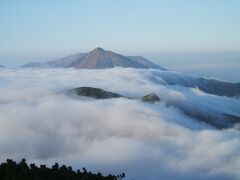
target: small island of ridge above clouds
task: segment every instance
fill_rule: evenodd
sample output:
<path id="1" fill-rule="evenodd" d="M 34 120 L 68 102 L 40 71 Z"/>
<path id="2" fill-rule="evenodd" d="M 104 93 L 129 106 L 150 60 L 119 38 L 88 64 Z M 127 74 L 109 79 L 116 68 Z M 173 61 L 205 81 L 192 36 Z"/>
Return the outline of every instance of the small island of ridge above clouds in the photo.
<path id="1" fill-rule="evenodd" d="M 240 41 L 239 37 L 240 1 L 169 1 L 159 0 L 139 1 L 135 0 L 114 2 L 105 0 L 73 1 L 33 1 L 0 1 L 0 95 L 0 179 L 7 180 L 103 180 L 170 180 L 174 179 L 187 180 L 240 180 Z"/>

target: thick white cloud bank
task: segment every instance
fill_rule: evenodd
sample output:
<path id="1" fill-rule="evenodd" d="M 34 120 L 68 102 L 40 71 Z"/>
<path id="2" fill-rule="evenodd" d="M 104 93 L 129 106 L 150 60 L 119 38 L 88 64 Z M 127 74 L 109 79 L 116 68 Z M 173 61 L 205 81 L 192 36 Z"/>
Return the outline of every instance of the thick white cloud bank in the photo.
<path id="1" fill-rule="evenodd" d="M 219 113 L 229 113 L 240 116 L 240 103 L 238 99 L 209 95 L 197 89 L 166 85 L 158 74 L 157 70 L 144 70 L 115 68 L 106 70 L 43 69 L 0 69 L 0 161 L 10 158 L 18 160 L 24 157 L 30 162 L 47 163 L 59 162 L 71 165 L 75 168 L 85 167 L 90 170 L 116 174 L 125 172 L 128 179 L 146 180 L 167 179 L 240 179 L 240 131 L 236 129 L 218 130 L 209 125 L 186 116 L 178 107 L 199 111 L 204 114 L 213 116 Z M 103 100 L 97 100 L 82 98 L 75 99 L 67 96 L 64 92 L 69 89 L 83 86 L 91 86 L 118 93 L 127 96 L 138 98 L 149 93 L 154 92 L 161 98 L 162 102 L 158 104 L 143 103 L 137 99 L 129 99 L 123 98 Z M 158 83 L 150 79 L 158 79 Z"/>

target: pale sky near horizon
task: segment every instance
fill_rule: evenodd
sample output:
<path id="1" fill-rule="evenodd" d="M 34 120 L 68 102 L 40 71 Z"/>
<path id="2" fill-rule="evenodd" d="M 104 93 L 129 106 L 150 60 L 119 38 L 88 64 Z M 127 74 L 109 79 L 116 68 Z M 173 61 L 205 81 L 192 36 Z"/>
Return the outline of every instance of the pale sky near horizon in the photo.
<path id="1" fill-rule="evenodd" d="M 199 1 L 191 0 L 149 0 L 145 1 L 141 0 L 123 0 L 119 1 L 113 0 L 43 0 L 39 1 L 25 0 L 0 0 L 0 64 L 12 65 L 14 64 L 18 65 L 24 62 L 43 59 L 48 60 L 78 52 L 86 52 L 98 46 L 123 54 L 134 55 L 169 53 L 218 52 L 240 52 L 240 1 L 236 0 L 203 0 Z"/>

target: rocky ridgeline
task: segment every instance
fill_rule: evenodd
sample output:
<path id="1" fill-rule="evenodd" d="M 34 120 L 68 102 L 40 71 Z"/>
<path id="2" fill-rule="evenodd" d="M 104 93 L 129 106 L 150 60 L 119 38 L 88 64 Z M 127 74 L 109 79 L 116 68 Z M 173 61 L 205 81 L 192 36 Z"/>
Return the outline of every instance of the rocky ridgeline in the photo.
<path id="1" fill-rule="evenodd" d="M 235 115 L 229 114 L 219 113 L 216 119 L 216 116 L 209 116 L 207 117 L 199 111 L 191 111 L 185 108 L 180 107 L 176 107 L 178 108 L 186 115 L 193 118 L 204 122 L 209 124 L 218 129 L 222 129 L 231 128 L 240 123 L 240 117 Z M 75 88 L 68 91 L 68 94 L 72 96 L 93 98 L 94 99 L 105 99 L 116 98 L 120 98 L 135 99 L 131 97 L 128 97 L 115 93 L 101 89 L 92 87 L 77 87 L 79 88 Z M 161 99 L 155 93 L 151 93 L 149 94 L 144 96 L 140 98 L 137 99 L 139 99 L 143 102 L 152 103 L 152 104 L 161 102 Z"/>
<path id="2" fill-rule="evenodd" d="M 96 99 L 103 99 L 118 98 L 122 97 L 123 98 L 133 99 L 134 98 L 124 96 L 119 94 L 108 91 L 103 90 L 98 88 L 90 87 L 77 87 L 79 88 L 75 88 L 69 91 L 69 94 L 80 96 L 88 97 Z M 152 103 L 159 102 L 160 102 L 160 98 L 154 93 L 152 93 L 142 97 L 140 101 Z"/>

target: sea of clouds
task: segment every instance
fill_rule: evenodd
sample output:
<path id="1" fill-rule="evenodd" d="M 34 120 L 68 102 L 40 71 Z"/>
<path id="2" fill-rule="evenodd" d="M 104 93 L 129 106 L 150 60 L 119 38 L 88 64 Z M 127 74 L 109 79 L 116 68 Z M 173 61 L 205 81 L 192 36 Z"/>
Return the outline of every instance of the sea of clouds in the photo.
<path id="1" fill-rule="evenodd" d="M 200 112 L 206 116 L 214 117 L 221 113 L 240 115 L 240 103 L 239 99 L 209 95 L 196 88 L 187 88 L 179 86 L 169 86 L 160 76 L 182 76 L 180 74 L 155 70 L 124 69 L 118 68 L 103 70 L 48 69 L 10 69 L 6 68 L 0 70 L 0 161 L 10 158 L 17 160 L 25 157 L 28 162 L 45 163 L 50 165 L 56 162 L 72 165 L 75 169 L 84 167 L 94 172 L 100 171 L 106 174 L 117 174 L 125 172 L 128 179 L 148 180 L 165 179 L 240 179 L 240 131 L 235 128 L 223 130 L 218 130 L 210 125 L 187 116 L 183 113 L 183 109 Z M 102 100 L 69 97 L 65 92 L 69 89 L 83 86 L 91 86 L 118 93 L 135 99 L 122 98 Z M 144 103 L 139 100 L 142 96 L 155 91 L 162 101 L 155 104 Z"/>

